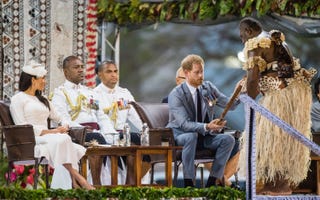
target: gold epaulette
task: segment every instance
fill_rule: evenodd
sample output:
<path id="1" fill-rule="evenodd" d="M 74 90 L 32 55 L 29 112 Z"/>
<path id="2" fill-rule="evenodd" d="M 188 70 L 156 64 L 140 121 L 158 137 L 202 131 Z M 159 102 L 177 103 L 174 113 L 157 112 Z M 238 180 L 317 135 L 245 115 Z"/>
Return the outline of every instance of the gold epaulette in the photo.
<path id="1" fill-rule="evenodd" d="M 116 124 L 117 116 L 118 104 L 117 102 L 113 102 L 111 106 L 109 107 L 104 108 L 103 110 L 105 114 L 109 115 L 110 112 L 111 115 L 110 119 L 115 123 L 113 124 Z"/>
<path id="2" fill-rule="evenodd" d="M 86 100 L 87 98 L 82 94 L 80 94 L 77 98 L 77 104 L 75 105 L 73 105 L 71 101 L 69 96 L 65 90 L 64 89 L 62 90 L 66 98 L 66 100 L 69 106 L 70 106 L 71 112 L 71 118 L 73 122 L 78 116 L 81 110 L 81 106 L 82 102 Z"/>

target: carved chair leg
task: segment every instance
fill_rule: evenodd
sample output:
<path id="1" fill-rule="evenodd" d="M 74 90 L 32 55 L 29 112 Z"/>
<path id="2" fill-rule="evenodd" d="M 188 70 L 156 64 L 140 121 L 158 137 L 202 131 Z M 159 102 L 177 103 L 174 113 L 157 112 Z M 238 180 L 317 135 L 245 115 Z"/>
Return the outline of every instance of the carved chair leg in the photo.
<path id="1" fill-rule="evenodd" d="M 34 181 L 34 189 L 37 189 L 38 180 L 39 168 L 39 159 L 37 158 L 35 158 L 35 163 L 34 168 L 35 166 Z"/>
<path id="2" fill-rule="evenodd" d="M 45 177 L 46 181 L 45 179 L 46 187 L 48 190 L 50 186 L 49 183 L 49 168 L 48 170 L 49 166 L 50 165 L 46 164 L 44 165 L 45 169 Z"/>

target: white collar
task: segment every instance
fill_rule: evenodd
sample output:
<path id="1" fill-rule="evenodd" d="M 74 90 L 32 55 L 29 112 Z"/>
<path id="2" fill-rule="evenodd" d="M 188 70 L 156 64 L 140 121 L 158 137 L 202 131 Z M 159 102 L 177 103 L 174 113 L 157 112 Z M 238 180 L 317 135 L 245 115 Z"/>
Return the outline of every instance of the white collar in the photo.
<path id="1" fill-rule="evenodd" d="M 80 89 L 81 88 L 81 84 L 79 83 L 80 84 L 76 84 L 68 80 L 66 80 L 64 86 L 65 84 L 65 87 L 73 89 Z"/>
<path id="2" fill-rule="evenodd" d="M 186 84 L 190 91 L 193 96 L 194 96 L 196 92 L 197 91 L 195 90 L 200 88 L 200 86 L 197 88 L 196 88 L 192 86 L 187 82 L 186 83 Z"/>
<path id="3" fill-rule="evenodd" d="M 103 90 L 109 94 L 114 94 L 117 89 L 117 86 L 116 86 L 112 89 L 108 87 L 102 83 L 100 83 L 100 86 L 102 89 Z"/>

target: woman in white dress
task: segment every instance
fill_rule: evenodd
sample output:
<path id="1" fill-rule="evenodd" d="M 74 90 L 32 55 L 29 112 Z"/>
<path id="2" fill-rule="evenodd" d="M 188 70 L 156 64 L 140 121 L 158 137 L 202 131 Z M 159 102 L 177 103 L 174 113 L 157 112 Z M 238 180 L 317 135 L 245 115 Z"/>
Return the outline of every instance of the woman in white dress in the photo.
<path id="1" fill-rule="evenodd" d="M 50 165 L 55 168 L 55 171 L 52 179 L 51 188 L 57 188 L 68 189 L 80 187 L 87 189 L 94 189 L 94 187 L 89 184 L 84 177 L 82 177 L 76 169 L 78 168 L 78 162 L 85 153 L 86 149 L 80 145 L 73 143 L 70 137 L 67 133 L 68 127 L 66 124 L 53 129 L 48 129 L 47 124 L 47 119 L 49 118 L 58 123 L 63 124 L 48 100 L 42 95 L 45 85 L 45 76 L 47 72 L 43 65 L 31 62 L 31 64 L 23 67 L 19 83 L 19 92 L 11 98 L 10 111 L 15 124 L 29 124 L 33 125 L 36 142 L 35 151 L 35 157 L 40 157 L 44 156 L 49 162 Z"/>

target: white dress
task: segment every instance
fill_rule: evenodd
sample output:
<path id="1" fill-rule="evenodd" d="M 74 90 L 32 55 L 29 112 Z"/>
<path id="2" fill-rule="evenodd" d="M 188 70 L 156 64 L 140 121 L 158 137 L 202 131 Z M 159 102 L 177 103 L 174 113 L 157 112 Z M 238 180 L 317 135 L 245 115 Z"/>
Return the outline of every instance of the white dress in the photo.
<path id="1" fill-rule="evenodd" d="M 72 142 L 70 136 L 66 134 L 47 134 L 40 136 L 42 130 L 47 130 L 47 119 L 49 118 L 59 124 L 60 119 L 50 104 L 50 110 L 34 96 L 29 95 L 23 92 L 19 92 L 11 98 L 10 111 L 15 124 L 20 125 L 25 124 L 29 124 L 33 125 L 36 143 L 35 150 L 35 157 L 40 157 L 44 156 L 52 167 L 55 168 L 51 184 L 51 188 L 72 189 L 72 181 L 69 172 L 64 168 L 62 164 L 67 163 L 71 163 L 74 169 L 78 169 L 78 162 L 85 153 L 86 149 L 82 146 Z"/>

